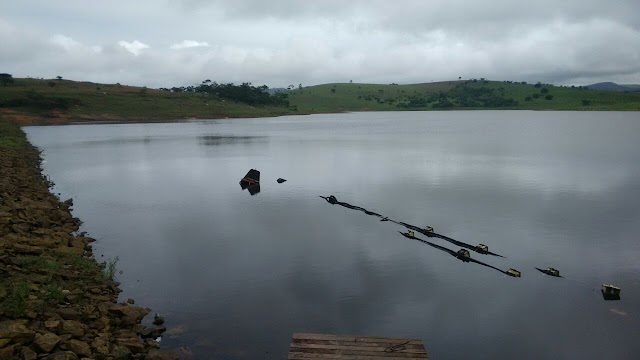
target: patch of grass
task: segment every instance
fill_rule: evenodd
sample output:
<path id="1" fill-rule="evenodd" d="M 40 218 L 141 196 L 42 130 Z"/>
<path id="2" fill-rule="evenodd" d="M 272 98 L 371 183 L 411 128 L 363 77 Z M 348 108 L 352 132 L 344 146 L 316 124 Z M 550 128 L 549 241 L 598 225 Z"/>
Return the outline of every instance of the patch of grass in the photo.
<path id="1" fill-rule="evenodd" d="M 27 302 L 30 290 L 30 283 L 23 279 L 15 282 L 8 282 L 1 285 L 6 288 L 6 295 L 0 303 L 0 312 L 11 318 L 25 317 L 26 313 Z"/>
<path id="2" fill-rule="evenodd" d="M 70 254 L 58 253 L 54 253 L 53 257 L 57 262 L 69 267 L 73 268 L 82 272 L 98 272 L 102 269 L 100 266 L 94 259 L 76 255 Z"/>
<path id="3" fill-rule="evenodd" d="M 18 125 L 8 120 L 4 119 L 0 116 L 0 149 L 7 148 L 11 149 L 20 148 L 26 147 L 28 144 L 26 140 L 26 137 Z"/>
<path id="4" fill-rule="evenodd" d="M 47 304 L 55 305 L 60 303 L 64 301 L 65 297 L 64 293 L 62 291 L 62 287 L 56 284 L 48 284 L 45 289 L 45 295 L 44 299 Z"/>
<path id="5" fill-rule="evenodd" d="M 26 270 L 30 271 L 34 271 L 50 273 L 56 273 L 63 268 L 63 264 L 58 261 L 54 258 L 46 255 L 35 256 L 31 255 L 20 255 L 16 257 L 16 263 L 20 266 Z"/>
<path id="6" fill-rule="evenodd" d="M 106 260 L 103 264 L 103 268 L 102 275 L 103 273 L 103 278 L 108 281 L 115 281 L 116 267 L 117 263 L 120 259 L 116 256 L 115 258 Z"/>

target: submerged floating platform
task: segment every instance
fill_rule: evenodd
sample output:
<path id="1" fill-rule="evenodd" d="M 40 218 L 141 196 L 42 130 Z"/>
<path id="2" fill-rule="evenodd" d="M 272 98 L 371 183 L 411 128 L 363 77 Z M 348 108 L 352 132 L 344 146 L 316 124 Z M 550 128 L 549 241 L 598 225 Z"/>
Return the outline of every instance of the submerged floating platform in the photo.
<path id="1" fill-rule="evenodd" d="M 424 359 L 428 358 L 422 339 L 377 337 L 367 336 L 343 336 L 327 334 L 293 333 L 288 360 L 315 359 L 370 360 Z"/>

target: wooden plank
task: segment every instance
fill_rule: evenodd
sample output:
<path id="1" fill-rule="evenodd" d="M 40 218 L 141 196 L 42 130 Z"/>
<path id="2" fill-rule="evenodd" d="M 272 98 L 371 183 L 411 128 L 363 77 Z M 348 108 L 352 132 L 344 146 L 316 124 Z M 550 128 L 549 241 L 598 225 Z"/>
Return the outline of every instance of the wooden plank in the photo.
<path id="1" fill-rule="evenodd" d="M 421 339 L 407 338 L 390 338 L 375 336 L 357 336 L 326 334 L 293 333 L 289 356 L 289 360 L 321 359 L 364 360 L 396 360 L 427 359 L 427 354 Z"/>
<path id="2" fill-rule="evenodd" d="M 313 353 L 322 354 L 345 355 L 354 355 L 373 356 L 377 356 L 382 358 L 393 357 L 408 359 L 414 359 L 419 358 L 425 359 L 427 358 L 426 353 L 419 354 L 415 353 L 397 352 L 373 351 L 352 350 L 332 349 L 303 348 L 302 348 L 291 348 L 289 353 Z"/>
<path id="3" fill-rule="evenodd" d="M 292 337 L 294 339 L 326 340 L 347 341 L 372 342 L 376 342 L 382 340 L 386 343 L 403 343 L 407 341 L 412 341 L 422 344 L 422 340 L 413 338 L 403 338 L 368 336 L 339 336 L 331 334 L 320 334 L 298 333 L 294 333 Z"/>
<path id="4" fill-rule="evenodd" d="M 422 346 L 416 347 L 414 346 L 410 348 L 404 345 L 396 351 L 386 351 L 390 346 L 394 346 L 393 344 L 385 346 L 346 346 L 338 344 L 309 344 L 291 343 L 290 348 L 293 349 L 301 348 L 302 349 L 324 349 L 347 350 L 353 351 L 382 352 L 387 352 L 396 353 L 400 352 L 405 353 L 409 353 L 426 354 L 426 352 Z"/>
<path id="5" fill-rule="evenodd" d="M 401 343 L 394 343 L 384 342 L 384 339 L 380 339 L 376 342 L 350 342 L 327 340 L 294 339 L 291 340 L 295 344 L 306 344 L 329 345 L 343 346 L 366 347 L 382 347 L 386 348 L 390 346 L 403 346 L 408 349 L 425 349 L 421 341 L 411 340 L 413 341 L 407 340 Z"/>
<path id="6" fill-rule="evenodd" d="M 354 355 L 340 355 L 328 354 L 306 353 L 290 353 L 288 359 L 291 360 L 407 360 L 407 358 L 387 357 L 372 356 Z"/>

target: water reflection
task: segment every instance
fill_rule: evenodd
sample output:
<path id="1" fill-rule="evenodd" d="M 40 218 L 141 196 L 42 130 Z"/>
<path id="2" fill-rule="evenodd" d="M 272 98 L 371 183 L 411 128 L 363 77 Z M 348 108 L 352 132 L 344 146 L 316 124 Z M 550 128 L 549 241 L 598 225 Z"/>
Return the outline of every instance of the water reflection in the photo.
<path id="1" fill-rule="evenodd" d="M 199 136 L 198 139 L 199 143 L 203 145 L 210 146 L 229 145 L 234 144 L 249 143 L 259 141 L 267 141 L 268 139 L 262 136 L 244 136 L 222 135 L 206 135 L 204 136 Z"/>

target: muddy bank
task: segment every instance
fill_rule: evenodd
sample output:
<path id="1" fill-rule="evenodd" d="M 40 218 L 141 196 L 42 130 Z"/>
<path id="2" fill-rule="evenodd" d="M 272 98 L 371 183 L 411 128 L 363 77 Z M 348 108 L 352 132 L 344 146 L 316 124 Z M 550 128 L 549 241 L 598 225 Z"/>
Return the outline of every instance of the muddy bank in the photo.
<path id="1" fill-rule="evenodd" d="M 143 123 L 178 122 L 198 120 L 242 119 L 273 117 L 295 115 L 309 115 L 313 113 L 307 112 L 268 113 L 262 114 L 222 114 L 202 116 L 185 115 L 181 116 L 148 115 L 142 116 L 131 116 L 104 114 L 98 115 L 72 114 L 68 112 L 58 111 L 52 111 L 47 113 L 41 114 L 32 113 L 0 108 L 0 117 L 10 120 L 23 126 L 59 125 L 90 124 L 95 123 L 99 124 L 112 123 Z M 313 112 L 316 113 L 339 113 L 337 112 Z"/>
<path id="2" fill-rule="evenodd" d="M 141 326 L 141 320 L 150 313 L 150 309 L 134 305 L 132 298 L 124 303 L 117 303 L 119 289 L 114 277 L 116 271 L 114 260 L 100 264 L 93 258 L 91 244 L 95 240 L 83 233 L 77 234 L 81 221 L 71 215 L 72 200 L 62 201 L 49 192 L 50 184 L 41 173 L 39 152 L 27 142 L 25 135 L 15 123 L 0 118 L 0 222 L 0 359 L 170 359 L 176 356 L 161 353 L 155 339 L 166 330 L 161 320 L 151 327 Z"/>

